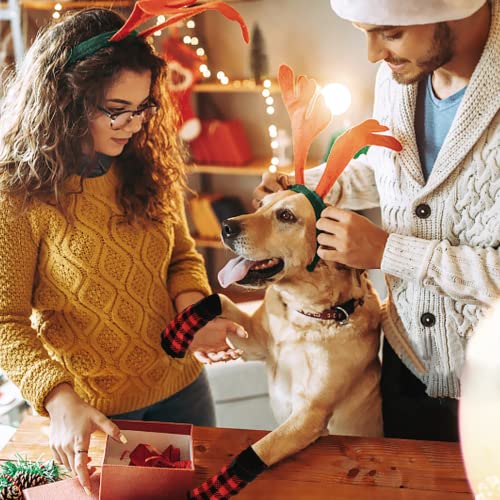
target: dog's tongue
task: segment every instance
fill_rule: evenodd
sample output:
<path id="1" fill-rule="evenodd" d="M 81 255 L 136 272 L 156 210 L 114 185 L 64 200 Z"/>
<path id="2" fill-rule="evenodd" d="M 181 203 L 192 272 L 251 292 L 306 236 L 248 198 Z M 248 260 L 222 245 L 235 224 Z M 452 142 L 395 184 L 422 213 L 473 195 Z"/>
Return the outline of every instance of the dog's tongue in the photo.
<path id="1" fill-rule="evenodd" d="M 231 260 L 220 270 L 218 274 L 218 278 L 219 282 L 224 289 L 233 283 L 234 283 L 244 278 L 254 263 L 253 261 L 250 261 L 242 257 L 238 257 Z"/>

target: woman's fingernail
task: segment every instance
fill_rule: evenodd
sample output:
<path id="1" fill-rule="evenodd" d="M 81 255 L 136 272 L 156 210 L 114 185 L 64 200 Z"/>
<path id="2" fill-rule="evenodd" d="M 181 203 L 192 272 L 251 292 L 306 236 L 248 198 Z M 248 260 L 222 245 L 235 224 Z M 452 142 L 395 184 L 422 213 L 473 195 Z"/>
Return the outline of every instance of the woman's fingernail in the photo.
<path id="1" fill-rule="evenodd" d="M 123 444 L 127 444 L 128 442 L 127 438 L 122 434 L 121 433 L 119 438 L 120 440 Z"/>
<path id="2" fill-rule="evenodd" d="M 84 486 L 84 490 L 87 496 L 92 496 L 91 490 L 88 487 Z"/>

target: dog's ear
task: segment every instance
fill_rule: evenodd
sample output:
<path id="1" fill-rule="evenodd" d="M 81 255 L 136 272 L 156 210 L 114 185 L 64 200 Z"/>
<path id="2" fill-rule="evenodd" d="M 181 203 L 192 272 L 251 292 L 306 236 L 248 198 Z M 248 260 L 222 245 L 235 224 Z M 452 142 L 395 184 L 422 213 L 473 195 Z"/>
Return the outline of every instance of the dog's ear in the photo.
<path id="1" fill-rule="evenodd" d="M 283 190 L 286 190 L 293 184 L 290 178 L 291 177 L 286 174 L 279 174 L 276 180 Z"/>
<path id="2" fill-rule="evenodd" d="M 362 281 L 361 280 L 362 276 L 366 274 L 366 270 L 364 269 L 354 269 L 358 286 L 360 286 L 362 285 Z"/>

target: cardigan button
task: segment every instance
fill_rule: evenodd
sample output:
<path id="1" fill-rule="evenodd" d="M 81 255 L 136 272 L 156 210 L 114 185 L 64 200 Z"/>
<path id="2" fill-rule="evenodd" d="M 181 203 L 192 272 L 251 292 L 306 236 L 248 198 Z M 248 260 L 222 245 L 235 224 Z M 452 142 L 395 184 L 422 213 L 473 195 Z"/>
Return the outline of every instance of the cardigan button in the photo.
<path id="1" fill-rule="evenodd" d="M 436 320 L 435 316 L 431 313 L 423 313 L 420 319 L 421 323 L 424 327 L 431 327 L 435 325 L 436 321 Z"/>
<path id="2" fill-rule="evenodd" d="M 420 204 L 416 207 L 415 212 L 417 216 L 418 217 L 422 219 L 427 219 L 431 214 L 431 208 L 426 204 Z"/>

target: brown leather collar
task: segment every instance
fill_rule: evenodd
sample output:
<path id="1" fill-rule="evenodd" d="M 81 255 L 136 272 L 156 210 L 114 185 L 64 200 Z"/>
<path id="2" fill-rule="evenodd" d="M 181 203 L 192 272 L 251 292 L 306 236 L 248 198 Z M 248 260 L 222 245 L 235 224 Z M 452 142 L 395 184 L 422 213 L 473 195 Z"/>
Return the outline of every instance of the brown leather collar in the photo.
<path id="1" fill-rule="evenodd" d="M 305 316 L 312 317 L 317 319 L 326 320 L 332 320 L 337 321 L 340 325 L 344 325 L 348 323 L 350 315 L 354 313 L 356 306 L 362 306 L 364 302 L 363 298 L 355 299 L 354 298 L 342 304 L 334 306 L 319 313 L 315 313 L 307 312 L 300 310 L 297 311 Z"/>

